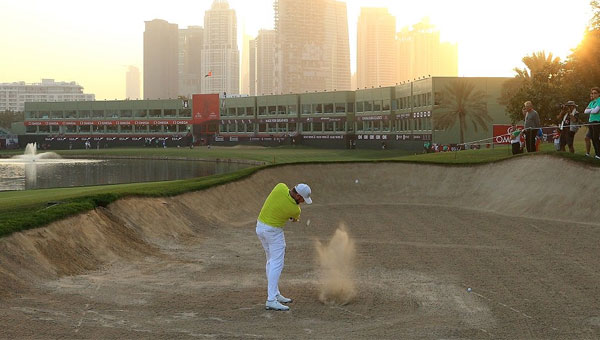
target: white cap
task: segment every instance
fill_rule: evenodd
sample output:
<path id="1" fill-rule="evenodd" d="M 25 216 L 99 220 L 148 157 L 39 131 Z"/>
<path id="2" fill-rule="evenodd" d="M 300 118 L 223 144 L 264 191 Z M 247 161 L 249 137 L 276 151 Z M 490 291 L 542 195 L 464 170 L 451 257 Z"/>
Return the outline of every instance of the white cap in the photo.
<path id="1" fill-rule="evenodd" d="M 301 183 L 294 187 L 297 193 L 301 195 L 307 204 L 311 204 L 312 203 L 312 199 L 310 197 L 311 193 L 311 189 L 307 184 Z"/>

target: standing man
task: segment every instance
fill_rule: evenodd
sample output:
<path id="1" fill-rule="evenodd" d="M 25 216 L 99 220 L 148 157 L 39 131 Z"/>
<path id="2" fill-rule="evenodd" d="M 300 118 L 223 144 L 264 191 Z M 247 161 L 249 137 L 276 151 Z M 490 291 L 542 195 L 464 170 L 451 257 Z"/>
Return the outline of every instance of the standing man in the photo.
<path id="1" fill-rule="evenodd" d="M 590 97 L 592 99 L 585 110 L 585 113 L 590 115 L 589 118 L 589 130 L 591 133 L 591 141 L 594 148 L 596 154 L 595 157 L 596 159 L 600 159 L 600 88 L 596 87 L 592 87 Z"/>
<path id="2" fill-rule="evenodd" d="M 281 303 L 291 303 L 292 300 L 281 295 L 278 285 L 279 278 L 283 269 L 286 244 L 283 229 L 287 221 L 299 222 L 301 210 L 299 205 L 304 202 L 308 204 L 312 204 L 311 193 L 311 189 L 307 184 L 301 183 L 290 189 L 283 183 L 278 183 L 271 192 L 264 203 L 257 220 L 256 233 L 261 242 L 266 254 L 266 272 L 268 283 L 268 296 L 265 306 L 267 310 L 279 310 L 286 311 L 290 308 Z"/>
<path id="3" fill-rule="evenodd" d="M 526 146 L 528 152 L 536 152 L 536 138 L 539 129 L 541 125 L 538 113 L 533 109 L 532 101 L 526 101 L 524 104 L 523 112 L 525 116 L 524 118 L 525 122 L 524 127 L 525 128 Z"/>

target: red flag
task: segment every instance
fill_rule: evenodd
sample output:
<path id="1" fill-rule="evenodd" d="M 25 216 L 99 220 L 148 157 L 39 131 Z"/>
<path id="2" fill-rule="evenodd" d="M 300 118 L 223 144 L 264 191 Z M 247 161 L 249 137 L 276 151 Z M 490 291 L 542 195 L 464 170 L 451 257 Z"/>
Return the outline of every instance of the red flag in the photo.
<path id="1" fill-rule="evenodd" d="M 209 77 L 212 76 L 212 71 L 209 71 L 208 74 L 205 75 L 205 77 Z"/>

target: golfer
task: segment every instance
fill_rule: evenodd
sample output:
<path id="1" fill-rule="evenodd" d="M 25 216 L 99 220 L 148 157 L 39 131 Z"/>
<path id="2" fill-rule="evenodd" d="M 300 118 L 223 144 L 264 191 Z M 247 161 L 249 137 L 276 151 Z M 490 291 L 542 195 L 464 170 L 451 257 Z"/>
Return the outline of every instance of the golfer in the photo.
<path id="1" fill-rule="evenodd" d="M 256 233 L 261 242 L 266 254 L 266 272 L 268 284 L 266 307 L 267 310 L 279 310 L 286 311 L 290 308 L 281 303 L 291 303 L 292 300 L 281 295 L 278 287 L 278 283 L 284 264 L 284 260 L 286 244 L 283 229 L 287 221 L 299 222 L 301 210 L 299 205 L 304 202 L 308 204 L 312 203 L 310 187 L 306 184 L 302 183 L 297 185 L 290 190 L 285 183 L 278 183 L 271 192 L 264 203 L 257 220 Z"/>

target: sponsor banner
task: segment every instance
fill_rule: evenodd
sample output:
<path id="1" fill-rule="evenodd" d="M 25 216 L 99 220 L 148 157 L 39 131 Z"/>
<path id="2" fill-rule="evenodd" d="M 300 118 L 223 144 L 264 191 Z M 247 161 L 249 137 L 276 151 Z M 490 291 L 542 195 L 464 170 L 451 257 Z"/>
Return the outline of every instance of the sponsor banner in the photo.
<path id="1" fill-rule="evenodd" d="M 302 118 L 301 117 L 300 122 L 344 122 L 346 121 L 346 117 L 308 117 L 306 118 Z"/>
<path id="2" fill-rule="evenodd" d="M 379 115 L 365 116 L 361 116 L 357 115 L 356 118 L 357 121 L 385 121 L 389 120 L 389 116 L 387 115 Z"/>
<path id="3" fill-rule="evenodd" d="M 510 144 L 511 139 L 510 135 L 514 130 L 510 124 L 493 124 L 493 144 Z M 517 128 L 519 129 L 523 129 L 523 125 L 518 125 Z"/>
<path id="4" fill-rule="evenodd" d="M 395 119 L 401 119 L 418 118 L 431 117 L 432 112 L 430 111 L 419 111 L 421 112 L 405 113 L 400 113 L 395 115 Z"/>
<path id="5" fill-rule="evenodd" d="M 395 140 L 400 141 L 431 141 L 432 139 L 432 135 L 430 134 L 396 134 L 395 136 Z"/>
<path id="6" fill-rule="evenodd" d="M 229 141 L 234 142 L 240 141 L 238 140 L 240 139 L 236 136 L 231 136 L 230 138 L 229 136 Z"/>
<path id="7" fill-rule="evenodd" d="M 220 142 L 224 141 L 224 137 L 222 136 L 215 136 L 215 141 Z"/>
<path id="8" fill-rule="evenodd" d="M 294 123 L 298 120 L 295 118 L 267 118 L 263 119 L 257 119 L 258 123 Z"/>
<path id="9" fill-rule="evenodd" d="M 219 110 L 219 94 L 193 94 L 192 99 L 193 115 L 192 124 L 199 124 L 203 123 L 207 121 L 215 120 L 219 120 L 220 115 Z"/>
<path id="10" fill-rule="evenodd" d="M 412 136 L 414 141 L 431 141 L 432 139 L 432 135 L 430 134 L 413 134 Z"/>
<path id="11" fill-rule="evenodd" d="M 376 134 L 361 134 L 357 135 L 357 137 L 358 140 L 386 140 L 389 138 L 388 135 Z"/>
<path id="12" fill-rule="evenodd" d="M 104 120 L 100 120 L 98 121 L 27 121 L 23 124 L 26 126 L 46 126 L 50 125 L 67 126 L 86 126 L 90 125 L 99 126 L 130 125 L 169 125 L 188 124 L 192 124 L 192 120 L 137 120 L 133 121 L 129 120 L 112 120 L 108 121 Z"/>
<path id="13" fill-rule="evenodd" d="M 327 140 L 339 140 L 344 139 L 344 135 L 302 135 L 303 140 L 304 139 Z"/>

